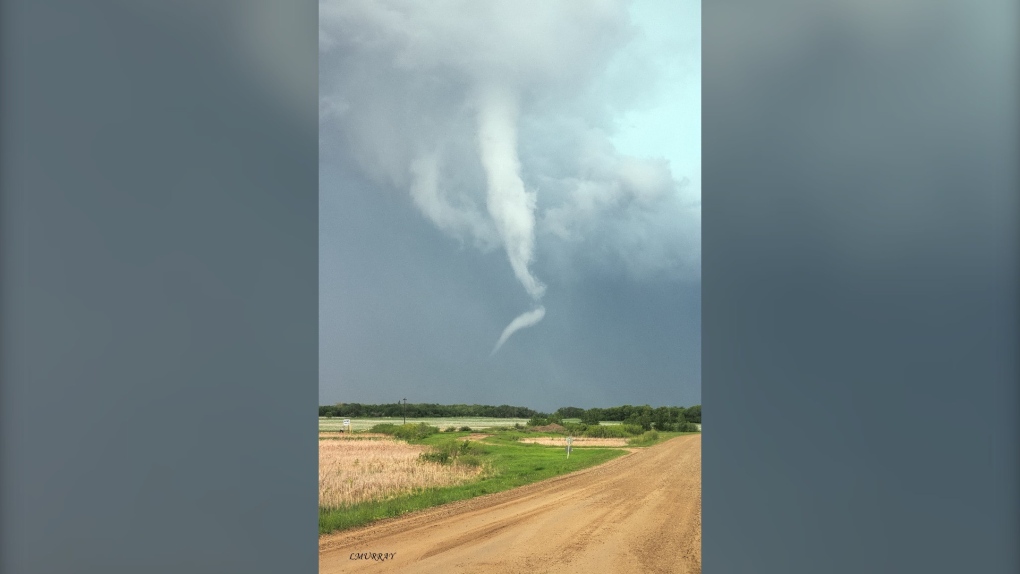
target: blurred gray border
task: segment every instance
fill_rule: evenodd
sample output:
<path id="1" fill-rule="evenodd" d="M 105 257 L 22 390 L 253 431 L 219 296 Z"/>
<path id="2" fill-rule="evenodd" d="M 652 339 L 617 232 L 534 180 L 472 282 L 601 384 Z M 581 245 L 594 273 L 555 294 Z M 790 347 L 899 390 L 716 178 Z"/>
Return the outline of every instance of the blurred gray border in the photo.
<path id="1" fill-rule="evenodd" d="M 97 2 L 4 0 L 0 17 L 2 52 L 2 151 L 0 213 L 2 352 L 0 359 L 0 573 L 311 573 L 317 571 L 316 428 L 317 362 L 317 4 L 313 2 Z"/>
<path id="2" fill-rule="evenodd" d="M 3 2 L 0 17 L 2 325 L 0 332 L 0 572 L 312 572 L 317 563 L 314 417 L 317 381 L 316 4 Z M 710 429 L 704 439 L 704 570 L 708 572 L 1016 572 L 1020 481 L 1017 376 L 1017 29 L 1014 3 L 846 2 L 825 5 L 723 1 L 704 6 L 704 243 L 703 394 Z"/>
<path id="3" fill-rule="evenodd" d="M 1020 572 L 1020 386 L 1018 322 L 1018 191 L 1018 6 L 1016 2 L 762 2 L 725 0 L 705 3 L 703 13 L 703 401 L 707 432 L 703 439 L 703 567 L 705 573 Z"/>

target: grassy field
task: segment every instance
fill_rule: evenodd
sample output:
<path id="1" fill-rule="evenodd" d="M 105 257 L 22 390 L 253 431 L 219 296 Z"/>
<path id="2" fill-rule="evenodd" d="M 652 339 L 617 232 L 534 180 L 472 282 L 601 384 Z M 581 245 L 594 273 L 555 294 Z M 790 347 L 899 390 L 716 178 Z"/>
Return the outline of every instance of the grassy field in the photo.
<path id="1" fill-rule="evenodd" d="M 460 454 L 437 467 L 424 466 L 420 473 L 431 478 L 416 484 L 400 479 L 400 487 L 395 493 L 382 490 L 367 498 L 355 496 L 354 475 L 339 480 L 336 476 L 343 463 L 324 473 L 320 462 L 320 495 L 319 528 L 321 534 L 365 524 L 372 521 L 459 500 L 502 491 L 599 464 L 624 454 L 625 450 L 593 447 L 574 450 L 568 459 L 562 447 L 517 442 L 522 432 L 499 432 L 480 441 L 464 441 L 470 432 L 436 434 L 407 444 L 397 443 L 413 451 L 394 451 L 393 460 L 381 463 L 379 469 L 388 468 L 392 472 L 413 474 L 415 465 L 423 464 L 417 449 L 427 449 L 431 452 Z M 352 460 L 349 455 L 341 454 L 344 446 L 362 442 L 366 445 L 381 445 L 390 441 L 319 441 L 321 462 L 324 445 L 336 445 L 328 460 Z M 345 479 L 350 495 L 338 494 L 326 488 L 327 496 L 323 494 L 324 485 L 341 490 Z M 377 480 L 369 473 L 358 480 Z M 453 426 L 448 419 L 442 419 L 445 426 Z M 460 426 L 471 426 L 469 422 Z"/>
<path id="2" fill-rule="evenodd" d="M 453 426 L 459 428 L 466 426 L 476 430 L 498 427 L 511 427 L 517 424 L 525 425 L 529 419 L 512 418 L 462 417 L 464 418 L 407 418 L 408 423 L 423 423 L 443 429 Z M 383 423 L 402 424 L 404 420 L 400 417 L 382 417 L 378 418 L 351 418 L 351 426 L 353 431 L 365 431 L 377 424 Z M 334 418 L 319 417 L 319 431 L 342 431 L 343 418 L 332 417 Z"/>

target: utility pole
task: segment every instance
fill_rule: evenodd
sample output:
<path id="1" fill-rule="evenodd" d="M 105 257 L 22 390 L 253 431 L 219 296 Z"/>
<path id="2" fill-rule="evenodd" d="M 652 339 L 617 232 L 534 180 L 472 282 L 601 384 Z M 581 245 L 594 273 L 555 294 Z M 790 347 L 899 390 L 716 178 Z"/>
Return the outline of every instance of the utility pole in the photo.
<path id="1" fill-rule="evenodd" d="M 406 424 L 406 398 L 405 398 L 401 400 L 403 401 L 403 406 L 402 408 L 403 412 L 403 423 Z"/>

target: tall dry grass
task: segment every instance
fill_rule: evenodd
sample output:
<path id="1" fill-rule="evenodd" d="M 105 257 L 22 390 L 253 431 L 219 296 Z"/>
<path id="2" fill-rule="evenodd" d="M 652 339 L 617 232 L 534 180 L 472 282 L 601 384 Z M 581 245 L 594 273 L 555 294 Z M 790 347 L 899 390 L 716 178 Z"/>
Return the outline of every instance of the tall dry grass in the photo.
<path id="1" fill-rule="evenodd" d="M 452 464 L 445 465 L 420 460 L 418 456 L 429 448 L 391 440 L 321 440 L 319 444 L 319 507 L 324 508 L 340 508 L 363 502 L 382 500 L 409 493 L 425 488 L 455 485 L 466 481 L 479 475 L 482 469 Z"/>

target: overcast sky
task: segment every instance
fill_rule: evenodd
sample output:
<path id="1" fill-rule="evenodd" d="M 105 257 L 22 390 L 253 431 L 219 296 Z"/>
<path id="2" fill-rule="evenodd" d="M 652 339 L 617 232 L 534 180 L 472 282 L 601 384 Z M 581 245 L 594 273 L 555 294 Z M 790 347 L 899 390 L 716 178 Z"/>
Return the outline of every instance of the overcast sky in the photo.
<path id="1" fill-rule="evenodd" d="M 603 407 L 623 404 L 688 405 L 700 404 L 700 217 L 700 2 L 589 0 L 582 2 L 527 2 L 495 0 L 323 0 L 320 7 L 320 402 L 412 402 L 512 404 L 550 411 L 562 406 Z"/>

